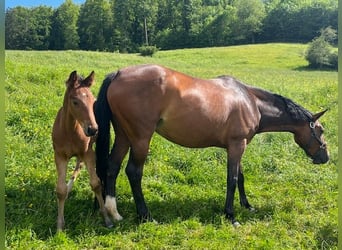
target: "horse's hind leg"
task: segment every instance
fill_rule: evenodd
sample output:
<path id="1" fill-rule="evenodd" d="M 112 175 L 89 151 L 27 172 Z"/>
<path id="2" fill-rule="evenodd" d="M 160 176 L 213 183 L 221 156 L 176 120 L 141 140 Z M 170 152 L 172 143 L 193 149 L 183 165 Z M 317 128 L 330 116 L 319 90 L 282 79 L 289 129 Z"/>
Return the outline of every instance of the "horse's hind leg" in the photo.
<path id="1" fill-rule="evenodd" d="M 249 203 L 245 192 L 244 181 L 244 177 L 242 169 L 242 165 L 240 164 L 238 179 L 238 191 L 239 189 L 240 202 L 241 206 L 242 206 L 250 210 L 250 211 L 254 211 L 254 209 Z"/>
<path id="2" fill-rule="evenodd" d="M 65 224 L 64 219 L 64 209 L 65 201 L 67 198 L 67 194 L 68 196 L 66 181 L 65 183 L 66 178 L 66 174 L 68 159 L 58 156 L 55 152 L 55 159 L 57 174 L 57 180 L 56 191 L 58 202 L 58 208 L 57 227 L 57 231 L 62 231 L 64 227 Z"/>
<path id="3" fill-rule="evenodd" d="M 77 178 L 80 173 L 81 169 L 82 169 L 81 160 L 77 158 L 77 160 L 75 168 L 71 177 L 69 180 L 68 184 L 67 185 L 67 193 L 69 194 L 71 192 L 73 185 Z"/>
<path id="4" fill-rule="evenodd" d="M 149 145 L 149 140 L 145 139 L 146 140 L 141 140 L 132 144 L 128 163 L 126 169 L 126 173 L 129 179 L 130 184 L 135 202 L 138 216 L 141 221 L 151 221 L 153 220 L 149 212 L 145 202 L 143 194 L 141 185 L 143 170 L 144 163 L 146 159 L 148 151 Z"/>
<path id="5" fill-rule="evenodd" d="M 96 173 L 95 164 L 96 166 L 95 159 L 95 152 L 91 149 L 90 149 L 85 156 L 84 159 L 90 179 L 90 185 L 92 189 L 94 192 L 99 204 L 101 215 L 102 213 L 105 223 L 106 227 L 111 228 L 113 225 L 109 217 L 105 208 L 104 207 L 104 200 L 102 194 L 102 186 L 100 180 L 97 175 Z"/>
<path id="6" fill-rule="evenodd" d="M 122 216 L 118 213 L 116 201 L 116 182 L 118 174 L 119 174 L 122 162 L 129 149 L 129 142 L 125 134 L 121 130 L 116 127 L 115 134 L 115 139 L 113 147 L 110 154 L 109 158 L 105 191 L 106 195 L 105 202 L 105 207 L 108 212 L 113 218 L 113 219 L 118 221 L 122 220 Z"/>

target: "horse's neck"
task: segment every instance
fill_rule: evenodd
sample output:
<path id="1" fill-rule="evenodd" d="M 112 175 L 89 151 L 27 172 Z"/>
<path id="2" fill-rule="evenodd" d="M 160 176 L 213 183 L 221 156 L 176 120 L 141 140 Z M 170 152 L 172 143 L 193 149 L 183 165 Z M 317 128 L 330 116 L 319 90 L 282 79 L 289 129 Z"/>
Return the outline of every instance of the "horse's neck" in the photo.
<path id="1" fill-rule="evenodd" d="M 257 133 L 268 132 L 279 132 L 283 131 L 290 132 L 294 132 L 295 128 L 295 124 L 286 110 L 286 108 L 282 100 L 273 94 L 269 92 L 259 89 L 254 89 L 253 87 L 252 92 L 256 99 L 256 103 L 258 107 L 261 117 Z"/>

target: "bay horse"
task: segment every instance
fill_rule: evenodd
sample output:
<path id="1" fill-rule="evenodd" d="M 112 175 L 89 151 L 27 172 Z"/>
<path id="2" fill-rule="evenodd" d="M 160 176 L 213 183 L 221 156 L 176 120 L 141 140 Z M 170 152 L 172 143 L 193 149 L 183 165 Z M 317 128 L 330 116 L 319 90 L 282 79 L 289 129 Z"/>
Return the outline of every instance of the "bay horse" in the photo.
<path id="1" fill-rule="evenodd" d="M 84 162 L 87 168 L 90 178 L 90 185 L 95 194 L 100 206 L 100 210 L 104 218 L 106 226 L 110 227 L 113 225 L 104 207 L 104 201 L 102 195 L 102 188 L 100 180 L 96 173 L 95 166 L 96 162 L 95 157 L 95 153 L 92 147 L 98 128 L 95 118 L 93 108 L 95 99 L 90 89 L 94 82 L 94 70 L 90 75 L 84 79 L 78 75 L 76 71 L 73 71 L 66 82 L 66 90 L 64 96 L 63 106 L 59 109 L 54 122 L 52 133 L 52 139 L 54 152 L 54 156 L 57 172 L 57 183 L 56 190 L 58 201 L 57 231 L 63 230 L 64 226 L 64 205 L 68 195 L 81 169 L 81 163 Z M 75 169 L 67 185 L 66 180 L 67 165 L 70 159 L 76 155 L 77 160 Z"/>
<path id="2" fill-rule="evenodd" d="M 235 226 L 239 225 L 234 216 L 233 207 L 234 194 L 237 186 L 239 192 L 240 204 L 247 209 L 254 210 L 246 198 L 244 183 L 244 177 L 241 164 L 241 159 L 247 145 L 256 134 L 271 131 L 285 131 L 293 133 L 295 142 L 312 158 L 314 164 L 323 164 L 329 160 L 329 155 L 323 135 L 323 128 L 318 120 L 327 110 L 313 114 L 291 100 L 282 96 L 251 86 L 246 85 L 231 76 L 222 76 L 208 80 L 196 78 L 159 65 L 139 65 L 126 67 L 108 75 L 104 80 L 99 92 L 95 109 L 95 115 L 99 130 L 96 143 L 97 173 L 105 188 L 105 206 L 111 216 L 120 218 L 116 205 L 116 180 L 124 157 L 130 148 L 128 163 L 125 170 L 128 177 L 135 202 L 138 216 L 143 221 L 152 219 L 145 202 L 141 186 L 144 163 L 148 153 L 150 141 L 154 131 L 171 142 L 182 146 L 194 148 L 219 147 L 227 150 L 227 188 L 224 212 L 226 217 Z M 113 146 L 109 155 L 110 127 L 111 120 L 115 133 L 115 138 Z"/>

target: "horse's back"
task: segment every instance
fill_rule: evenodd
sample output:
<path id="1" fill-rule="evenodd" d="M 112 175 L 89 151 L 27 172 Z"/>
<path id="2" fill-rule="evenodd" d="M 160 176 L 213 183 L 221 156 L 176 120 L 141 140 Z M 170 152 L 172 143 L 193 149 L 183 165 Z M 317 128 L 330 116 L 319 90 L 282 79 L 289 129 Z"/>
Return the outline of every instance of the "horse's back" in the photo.
<path id="1" fill-rule="evenodd" d="M 107 96 L 112 111 L 116 119 L 126 130 L 129 137 L 140 136 L 149 136 L 155 131 L 164 137 L 178 144 L 189 147 L 226 146 L 230 131 L 236 136 L 245 136 L 254 125 L 254 121 L 249 123 L 249 119 L 245 119 L 251 114 L 241 114 L 241 112 L 254 113 L 253 101 L 249 99 L 247 89 L 232 79 L 228 80 L 219 78 L 210 80 L 195 78 L 179 72 L 157 65 L 144 65 L 140 66 L 133 66 L 121 69 L 108 89 Z M 247 107 L 247 110 L 242 111 L 243 107 Z M 243 129 L 242 125 L 248 128 Z"/>

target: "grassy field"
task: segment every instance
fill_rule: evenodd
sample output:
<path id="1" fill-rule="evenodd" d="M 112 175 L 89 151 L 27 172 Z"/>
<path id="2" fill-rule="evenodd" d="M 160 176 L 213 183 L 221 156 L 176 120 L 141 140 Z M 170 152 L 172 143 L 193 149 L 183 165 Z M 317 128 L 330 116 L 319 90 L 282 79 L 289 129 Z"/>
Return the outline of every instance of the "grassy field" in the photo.
<path id="1" fill-rule="evenodd" d="M 11 249 L 316 249 L 337 249 L 337 80 L 337 72 L 307 70 L 303 56 L 306 46 L 298 44 L 267 44 L 216 48 L 161 51 L 151 58 L 124 54 L 72 51 L 6 51 L 6 79 L 5 83 L 6 95 L 5 163 L 6 213 L 6 248 Z M 242 162 L 244 164 L 247 196 L 257 212 L 252 214 L 239 206 L 237 194 L 235 205 L 236 216 L 243 226 L 236 229 L 225 219 L 223 213 L 226 185 L 226 154 L 224 150 L 215 148 L 201 149 L 187 149 L 171 143 L 156 135 L 153 138 L 143 177 L 143 188 L 147 204 L 158 223 L 137 224 L 135 208 L 127 178 L 122 170 L 118 178 L 118 208 L 124 219 L 111 229 L 104 228 L 99 213 L 93 211 L 93 195 L 88 184 L 88 174 L 83 170 L 67 201 L 65 211 L 66 231 L 56 235 L 57 205 L 55 191 L 56 174 L 50 136 L 54 117 L 62 102 L 66 80 L 73 69 L 86 76 L 95 69 L 97 83 L 92 90 L 96 95 L 105 75 L 124 66 L 143 63 L 158 63 L 198 77 L 209 78 L 225 74 L 234 76 L 245 82 L 288 97 L 314 113 L 329 107 L 329 112 L 321 118 L 331 156 L 330 163 L 323 165 L 313 165 L 302 150 L 296 145 L 290 133 L 268 133 L 257 135 L 248 147 Z M 69 164 L 69 173 L 72 172 L 74 161 Z"/>

